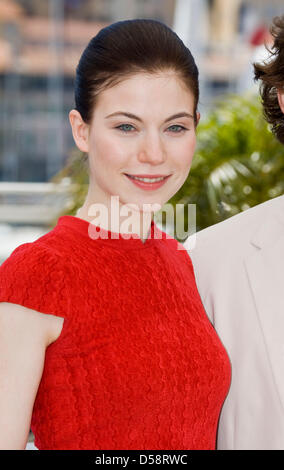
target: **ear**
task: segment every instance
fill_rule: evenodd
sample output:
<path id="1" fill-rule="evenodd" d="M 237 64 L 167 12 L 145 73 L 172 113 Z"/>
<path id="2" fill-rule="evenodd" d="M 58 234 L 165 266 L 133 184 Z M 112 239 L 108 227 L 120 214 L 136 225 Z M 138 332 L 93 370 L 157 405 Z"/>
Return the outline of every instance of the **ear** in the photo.
<path id="1" fill-rule="evenodd" d="M 197 119 L 196 122 L 196 126 L 197 126 L 200 120 L 200 112 L 197 112 L 196 115 Z"/>
<path id="2" fill-rule="evenodd" d="M 277 93 L 279 105 L 283 113 L 284 113 L 284 90 L 282 89 L 281 91 L 278 89 Z"/>
<path id="3" fill-rule="evenodd" d="M 80 113 L 76 110 L 72 109 L 69 114 L 69 119 L 72 130 L 73 137 L 76 144 L 79 149 L 83 152 L 88 152 L 89 150 L 89 125 L 84 122 L 82 118 Z"/>

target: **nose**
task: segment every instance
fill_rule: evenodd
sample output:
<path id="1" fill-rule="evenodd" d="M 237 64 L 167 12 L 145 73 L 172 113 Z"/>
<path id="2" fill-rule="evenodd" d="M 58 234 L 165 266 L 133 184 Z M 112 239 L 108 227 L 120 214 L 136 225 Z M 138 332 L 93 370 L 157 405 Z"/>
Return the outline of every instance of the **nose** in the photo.
<path id="1" fill-rule="evenodd" d="M 143 139 L 141 146 L 138 153 L 138 158 L 140 162 L 147 163 L 147 162 L 156 165 L 163 163 L 166 159 L 166 153 L 162 142 L 160 136 L 154 133 L 148 133 Z"/>

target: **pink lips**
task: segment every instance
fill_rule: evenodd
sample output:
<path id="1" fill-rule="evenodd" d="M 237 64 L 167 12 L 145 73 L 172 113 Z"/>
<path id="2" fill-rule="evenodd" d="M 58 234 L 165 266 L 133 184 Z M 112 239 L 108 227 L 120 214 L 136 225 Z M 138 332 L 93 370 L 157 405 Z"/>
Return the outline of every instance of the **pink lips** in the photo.
<path id="1" fill-rule="evenodd" d="M 166 175 L 168 176 L 162 175 L 145 175 L 147 174 L 139 175 L 130 175 L 132 176 L 136 176 L 140 178 L 159 178 L 163 177 L 164 179 L 160 181 L 151 183 L 149 182 L 144 182 L 130 177 L 129 175 L 125 174 L 130 181 L 138 187 L 145 190 L 154 190 L 159 188 L 165 184 L 165 183 L 171 175 Z"/>
<path id="2" fill-rule="evenodd" d="M 157 178 L 170 176 L 170 175 L 154 174 L 136 174 L 138 175 L 134 174 L 136 175 L 129 175 L 131 176 L 135 176 L 141 178 Z"/>

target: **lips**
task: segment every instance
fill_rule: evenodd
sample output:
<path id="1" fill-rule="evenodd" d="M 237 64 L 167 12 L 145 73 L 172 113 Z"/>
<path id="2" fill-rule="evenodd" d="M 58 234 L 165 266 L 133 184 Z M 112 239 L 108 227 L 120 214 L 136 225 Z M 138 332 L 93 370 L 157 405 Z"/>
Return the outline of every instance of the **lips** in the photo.
<path id="1" fill-rule="evenodd" d="M 152 178 L 165 177 L 170 175 L 156 174 L 137 174 L 135 175 L 129 174 L 126 175 L 141 177 L 142 178 L 146 177 L 144 178 Z"/>
<path id="2" fill-rule="evenodd" d="M 153 175 L 145 174 L 134 175 L 128 174 L 124 174 L 127 176 L 134 179 L 144 181 L 142 182 L 147 182 L 151 183 L 154 182 L 161 181 L 166 178 L 170 176 L 171 175 L 165 175 L 157 174 Z"/>
<path id="3" fill-rule="evenodd" d="M 128 179 L 130 181 L 138 187 L 145 190 L 154 190 L 159 188 L 164 185 L 167 180 L 171 175 L 137 175 L 125 174 L 125 175 Z"/>

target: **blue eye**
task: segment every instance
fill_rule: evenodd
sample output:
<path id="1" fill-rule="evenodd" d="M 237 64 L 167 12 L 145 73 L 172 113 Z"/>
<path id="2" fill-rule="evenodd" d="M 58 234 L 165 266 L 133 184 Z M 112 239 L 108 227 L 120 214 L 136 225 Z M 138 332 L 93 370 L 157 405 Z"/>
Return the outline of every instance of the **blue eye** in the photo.
<path id="1" fill-rule="evenodd" d="M 129 131 L 129 127 L 130 129 L 132 127 L 133 129 L 133 126 L 129 124 L 122 124 L 118 126 L 117 125 L 116 129 L 119 129 L 126 133 L 127 132 Z M 128 129 L 128 130 L 125 130 L 125 127 L 128 127 Z"/>
<path id="2" fill-rule="evenodd" d="M 172 128 L 180 128 L 180 130 L 176 132 L 173 133 L 178 133 L 189 130 L 184 127 L 179 125 L 173 125 L 169 127 L 169 129 Z"/>

